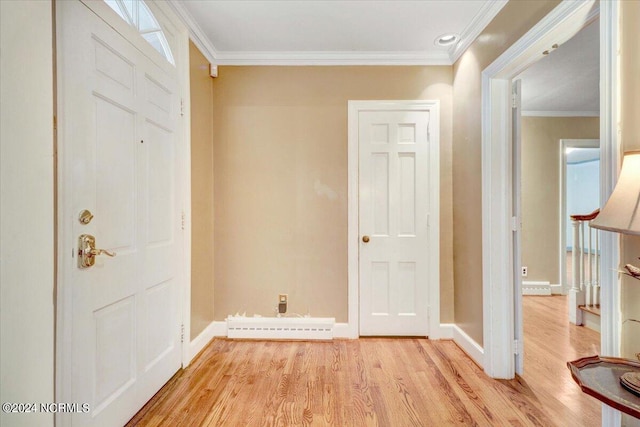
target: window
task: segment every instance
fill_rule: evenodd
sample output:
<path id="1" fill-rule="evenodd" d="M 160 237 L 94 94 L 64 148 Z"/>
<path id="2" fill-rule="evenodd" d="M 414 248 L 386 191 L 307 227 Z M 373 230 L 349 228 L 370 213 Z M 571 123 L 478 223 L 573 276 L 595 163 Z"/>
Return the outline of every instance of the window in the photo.
<path id="1" fill-rule="evenodd" d="M 171 64 L 176 65 L 167 40 L 160 25 L 144 1 L 140 0 L 105 0 L 105 3 L 112 9 L 127 23 L 138 30 L 141 35 L 150 45 L 167 59 Z"/>

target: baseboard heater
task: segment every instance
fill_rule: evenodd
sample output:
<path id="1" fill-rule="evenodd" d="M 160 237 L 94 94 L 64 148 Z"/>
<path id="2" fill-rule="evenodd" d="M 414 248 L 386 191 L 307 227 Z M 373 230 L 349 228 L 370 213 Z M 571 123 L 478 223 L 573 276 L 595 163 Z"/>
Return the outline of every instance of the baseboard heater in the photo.
<path id="1" fill-rule="evenodd" d="M 333 327 L 335 323 L 335 318 L 323 318 L 255 317 L 229 316 L 227 319 L 227 338 L 279 339 L 322 340 L 329 340 L 333 339 Z"/>
<path id="2" fill-rule="evenodd" d="M 546 281 L 522 281 L 522 295 L 541 295 L 548 296 L 552 295 L 550 282 Z"/>

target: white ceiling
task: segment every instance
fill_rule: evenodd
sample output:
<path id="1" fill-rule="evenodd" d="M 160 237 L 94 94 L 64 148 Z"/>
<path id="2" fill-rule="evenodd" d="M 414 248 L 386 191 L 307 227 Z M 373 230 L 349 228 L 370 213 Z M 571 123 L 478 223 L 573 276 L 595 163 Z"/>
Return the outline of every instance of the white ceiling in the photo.
<path id="1" fill-rule="evenodd" d="M 507 2 L 505 0 L 338 0 L 293 0 L 289 1 L 225 0 L 171 0 L 172 5 L 190 26 L 192 38 L 212 63 L 240 65 L 281 64 L 336 64 L 451 65 Z M 461 43 L 450 48 L 434 45 L 435 38 L 446 33 L 455 33 L 462 36 Z"/>
<path id="2" fill-rule="evenodd" d="M 599 25 L 597 19 L 565 43 L 525 71 L 518 77 L 522 79 L 522 109 L 524 115 L 551 116 L 599 116 Z"/>
<path id="3" fill-rule="evenodd" d="M 170 0 L 170 4 L 188 24 L 192 39 L 213 65 L 452 65 L 507 2 L 504 0 L 229 0 Z M 523 82 L 523 110 L 525 115 L 568 116 L 597 116 L 599 112 L 599 33 L 597 20 L 582 31 L 521 74 Z M 456 33 L 462 37 L 457 45 L 449 47 L 435 46 L 435 38 L 447 33 Z"/>

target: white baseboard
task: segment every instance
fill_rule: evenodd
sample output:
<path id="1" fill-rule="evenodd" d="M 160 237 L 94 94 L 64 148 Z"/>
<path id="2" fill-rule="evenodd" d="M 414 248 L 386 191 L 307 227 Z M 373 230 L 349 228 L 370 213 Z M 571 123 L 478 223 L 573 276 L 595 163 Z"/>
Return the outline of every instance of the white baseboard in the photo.
<path id="1" fill-rule="evenodd" d="M 562 295 L 564 294 L 563 290 L 563 286 L 560 284 L 551 284 L 550 286 L 552 295 Z"/>
<path id="2" fill-rule="evenodd" d="M 484 348 L 481 346 L 470 337 L 460 328 L 454 324 L 441 324 L 440 327 L 442 339 L 452 339 L 476 364 L 482 368 L 484 368 Z"/>
<path id="3" fill-rule="evenodd" d="M 227 336 L 226 322 L 222 321 L 213 321 L 195 338 L 189 343 L 189 364 L 193 358 L 215 337 L 220 336 Z"/>
<path id="4" fill-rule="evenodd" d="M 358 333 L 351 330 L 351 325 L 348 323 L 335 323 L 333 330 L 333 334 L 334 338 L 347 339 L 358 339 Z"/>
<path id="5" fill-rule="evenodd" d="M 551 284 L 547 281 L 522 281 L 522 295 L 544 295 L 546 296 L 551 295 Z"/>
<path id="6" fill-rule="evenodd" d="M 334 338 L 343 339 L 359 339 L 359 334 L 357 330 L 353 330 L 351 325 L 348 323 L 336 323 L 334 326 Z M 430 334 L 428 338 L 435 339 L 452 339 L 450 324 L 444 324 L 440 326 L 440 330 L 438 334 Z"/>

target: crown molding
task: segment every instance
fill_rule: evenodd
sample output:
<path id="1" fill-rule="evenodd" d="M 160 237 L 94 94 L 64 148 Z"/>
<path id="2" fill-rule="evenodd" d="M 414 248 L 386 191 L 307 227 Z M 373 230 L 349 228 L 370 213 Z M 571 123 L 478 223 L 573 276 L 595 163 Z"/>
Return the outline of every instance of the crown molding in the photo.
<path id="1" fill-rule="evenodd" d="M 284 52 L 268 51 L 248 52 L 218 51 L 215 62 L 218 65 L 254 65 L 277 66 L 304 66 L 375 65 L 452 65 L 447 53 L 430 54 L 425 52 L 416 51 L 400 52 L 387 52 L 379 51 L 367 52 L 347 51 L 343 52 L 337 51 L 292 51 Z"/>
<path id="2" fill-rule="evenodd" d="M 461 34 L 461 41 L 446 52 L 440 53 L 429 53 L 418 51 L 397 52 L 377 51 L 368 52 L 346 51 L 263 51 L 255 52 L 233 51 L 217 51 L 211 41 L 193 17 L 180 0 L 167 0 L 170 6 L 185 24 L 189 30 L 190 38 L 202 53 L 214 65 L 298 65 L 302 66 L 319 65 L 432 65 L 452 65 L 472 43 L 504 6 L 508 0 L 491 0 L 487 2 Z"/>
<path id="3" fill-rule="evenodd" d="M 537 111 L 523 110 L 521 114 L 524 117 L 599 117 L 601 112 L 597 111 Z"/>
<path id="4" fill-rule="evenodd" d="M 476 15 L 468 26 L 464 29 L 460 35 L 460 42 L 452 46 L 448 51 L 450 58 L 451 64 L 455 63 L 469 47 L 493 19 L 507 3 L 509 0 L 492 0 L 485 3 L 481 9 Z"/>
<path id="5" fill-rule="evenodd" d="M 511 70 L 516 75 L 520 73 L 533 63 L 540 59 L 542 53 L 529 53 L 527 59 L 518 61 L 518 68 L 514 70 L 506 69 L 506 64 L 514 63 L 523 54 L 527 47 L 535 41 L 542 47 L 549 46 L 549 40 L 543 36 L 549 33 L 563 22 L 571 20 L 571 25 L 566 25 L 563 30 L 555 33 L 553 39 L 556 43 L 561 44 L 572 37 L 579 31 L 598 18 L 600 11 L 600 3 L 594 0 L 577 1 L 573 0 L 567 0 L 561 2 L 552 12 L 546 16 L 533 28 L 512 45 L 498 58 L 483 71 L 483 75 L 496 76 L 496 70 L 500 70 L 504 73 L 511 74 Z M 576 13 L 585 15 L 578 19 L 572 19 Z"/>
<path id="6" fill-rule="evenodd" d="M 181 1 L 175 0 L 169 0 L 168 3 L 173 10 L 180 18 L 188 29 L 189 30 L 190 38 L 209 62 L 213 64 L 216 63 L 217 53 L 215 48 L 209 39 L 188 10 L 184 6 Z"/>

